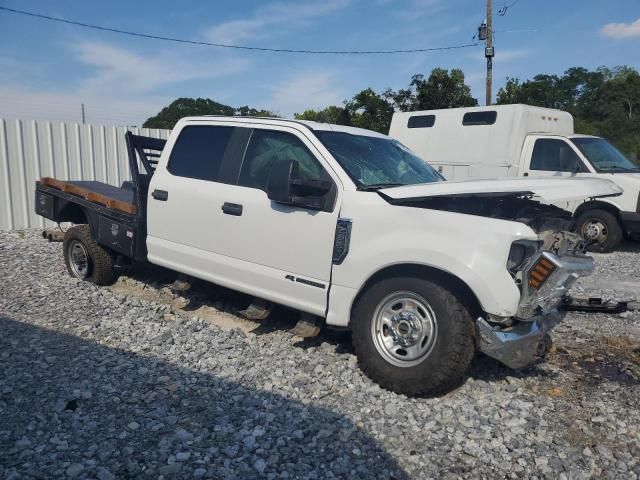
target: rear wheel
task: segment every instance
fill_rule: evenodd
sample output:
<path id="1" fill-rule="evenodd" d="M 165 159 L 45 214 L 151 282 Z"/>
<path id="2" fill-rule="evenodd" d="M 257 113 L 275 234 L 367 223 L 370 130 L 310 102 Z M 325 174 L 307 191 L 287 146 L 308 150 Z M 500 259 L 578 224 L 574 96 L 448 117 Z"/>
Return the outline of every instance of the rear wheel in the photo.
<path id="1" fill-rule="evenodd" d="M 116 274 L 114 268 L 114 259 L 112 254 L 97 243 L 92 237 L 89 225 L 78 225 L 69 229 L 65 234 L 63 244 L 63 248 L 65 264 L 70 275 L 79 279 L 86 280 L 98 285 L 111 285 L 116 279 Z"/>
<path id="2" fill-rule="evenodd" d="M 421 278 L 403 277 L 384 279 L 371 286 L 358 302 L 354 310 L 352 321 L 352 338 L 359 364 L 364 373 L 383 387 L 407 395 L 422 395 L 442 393 L 460 384 L 474 355 L 474 330 L 472 318 L 466 307 L 448 290 Z"/>
<path id="3" fill-rule="evenodd" d="M 582 213 L 578 218 L 576 223 L 578 231 L 587 242 L 589 251 L 603 253 L 610 252 L 616 248 L 622 240 L 623 236 L 623 232 L 618 220 L 615 215 L 606 210 L 600 209 L 591 209 Z"/>

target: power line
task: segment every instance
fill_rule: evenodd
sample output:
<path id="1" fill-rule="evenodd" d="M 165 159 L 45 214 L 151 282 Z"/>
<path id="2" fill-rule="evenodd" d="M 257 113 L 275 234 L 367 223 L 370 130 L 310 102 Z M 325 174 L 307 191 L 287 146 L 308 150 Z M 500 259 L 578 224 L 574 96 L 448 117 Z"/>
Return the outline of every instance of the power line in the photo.
<path id="1" fill-rule="evenodd" d="M 509 4 L 505 3 L 503 6 L 497 13 L 498 16 L 505 16 L 507 12 L 507 10 L 516 5 L 519 1 L 520 0 L 514 0 Z"/>
<path id="2" fill-rule="evenodd" d="M 38 13 L 21 10 L 0 6 L 0 11 L 8 12 L 82 27 L 143 38 L 195 45 L 244 50 L 283 53 L 316 54 L 355 55 L 418 53 L 459 49 L 473 47 L 480 45 L 477 42 L 466 44 L 439 47 L 389 50 L 314 50 L 279 48 L 274 48 L 216 43 L 155 35 L 142 33 L 102 26 L 50 16 Z"/>

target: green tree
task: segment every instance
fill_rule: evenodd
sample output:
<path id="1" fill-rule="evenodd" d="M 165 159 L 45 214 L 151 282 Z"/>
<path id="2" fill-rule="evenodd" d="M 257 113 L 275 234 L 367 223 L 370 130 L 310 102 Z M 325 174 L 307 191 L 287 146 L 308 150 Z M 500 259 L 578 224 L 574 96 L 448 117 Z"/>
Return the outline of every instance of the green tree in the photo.
<path id="1" fill-rule="evenodd" d="M 350 125 L 350 116 L 348 111 L 344 107 L 334 106 L 329 106 L 322 110 L 317 110 L 309 109 L 300 114 L 294 114 L 294 118 L 298 120 L 308 120 L 323 123 L 328 123 L 342 125 Z"/>
<path id="2" fill-rule="evenodd" d="M 268 117 L 278 117 L 274 113 L 268 110 L 261 109 L 259 110 L 251 107 L 243 106 L 236 109 L 235 115 L 240 116 Z"/>
<path id="3" fill-rule="evenodd" d="M 156 115 L 147 119 L 142 126 L 148 128 L 155 128 L 172 129 L 180 118 L 190 116 L 213 115 L 242 116 L 275 116 L 272 112 L 265 110 L 259 110 L 245 106 L 236 108 L 213 101 L 215 100 L 200 98 L 179 98 L 163 109 Z"/>
<path id="4" fill-rule="evenodd" d="M 319 122 L 353 126 L 376 131 L 383 133 L 387 133 L 389 128 L 394 109 L 392 103 L 383 95 L 378 94 L 372 88 L 368 88 L 358 93 L 352 99 L 344 101 L 344 107 L 332 105 L 321 110 L 307 110 L 300 114 L 295 114 L 295 118 L 301 120 L 310 120 Z"/>
<path id="5" fill-rule="evenodd" d="M 385 91 L 383 95 L 392 102 L 395 109 L 401 111 L 412 111 L 476 106 L 478 102 L 471 94 L 471 89 L 465 82 L 464 73 L 459 69 L 448 70 L 441 68 L 434 68 L 427 79 L 421 73 L 412 77 L 408 88 L 395 91 L 389 89 Z"/>
<path id="6" fill-rule="evenodd" d="M 465 84 L 465 80 L 464 73 L 459 69 L 452 69 L 449 73 L 448 69 L 434 68 L 426 81 L 422 75 L 414 75 L 410 84 L 410 88 L 414 91 L 414 99 L 412 103 L 412 110 L 424 110 L 463 107 L 470 107 L 478 105 L 477 99 L 472 97 L 470 87 Z"/>
<path id="7" fill-rule="evenodd" d="M 520 103 L 551 108 L 562 108 L 563 104 L 562 91 L 558 84 L 559 78 L 554 75 L 536 75 L 531 81 L 520 82 L 518 79 L 508 78 L 505 86 L 499 90 L 496 103 L 501 104 L 507 104 Z"/>
<path id="8" fill-rule="evenodd" d="M 394 109 L 392 104 L 383 95 L 377 94 L 372 88 L 368 88 L 358 93 L 350 100 L 345 103 L 345 108 L 349 115 L 351 125 L 383 133 L 388 133 Z"/>
<path id="9" fill-rule="evenodd" d="M 396 90 L 387 89 L 381 93 L 375 92 L 372 88 L 368 88 L 358 93 L 352 99 L 344 101 L 344 107 L 331 106 L 321 110 L 307 110 L 301 114 L 296 114 L 295 118 L 331 123 L 355 126 L 384 133 L 388 132 L 394 111 L 409 111 L 433 109 L 475 106 L 479 103 L 471 95 L 471 91 L 469 86 L 465 84 L 463 71 L 456 69 L 448 70 L 440 68 L 435 68 L 426 80 L 423 75 L 413 75 L 408 88 Z"/>

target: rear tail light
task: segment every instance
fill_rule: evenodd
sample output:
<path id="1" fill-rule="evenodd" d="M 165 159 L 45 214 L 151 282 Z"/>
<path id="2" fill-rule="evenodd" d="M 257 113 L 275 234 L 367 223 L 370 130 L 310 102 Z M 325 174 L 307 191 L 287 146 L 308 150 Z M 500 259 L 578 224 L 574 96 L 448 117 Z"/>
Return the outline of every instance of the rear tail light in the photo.
<path id="1" fill-rule="evenodd" d="M 534 265 L 529 272 L 529 285 L 537 289 L 546 281 L 556 268 L 554 264 L 542 256 Z"/>

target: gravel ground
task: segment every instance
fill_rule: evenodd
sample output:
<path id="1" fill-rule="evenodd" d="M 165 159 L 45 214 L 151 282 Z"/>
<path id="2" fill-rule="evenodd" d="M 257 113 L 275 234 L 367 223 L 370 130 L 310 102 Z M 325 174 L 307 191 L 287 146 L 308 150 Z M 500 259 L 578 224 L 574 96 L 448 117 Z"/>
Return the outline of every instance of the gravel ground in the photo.
<path id="1" fill-rule="evenodd" d="M 571 313 L 554 334 L 556 345 L 545 363 L 522 371 L 512 371 L 485 357 L 476 359 L 467 381 L 458 390 L 439 398 L 410 399 L 381 389 L 359 373 L 347 334 L 327 332 L 304 341 L 288 332 L 294 315 L 282 309 L 262 325 L 244 321 L 227 312 L 239 309 L 243 298 L 216 287 L 202 285 L 183 299 L 162 288 L 167 273 L 154 269 L 138 270 L 108 289 L 71 279 L 64 270 L 60 245 L 44 242 L 35 231 L 0 233 L 0 421 L 0 478 L 94 478 L 105 480 L 120 478 L 395 478 L 638 478 L 640 474 L 640 311 L 614 315 Z M 598 273 L 579 288 L 606 293 L 616 281 L 625 282 L 630 298 L 640 278 L 640 249 L 636 243 L 612 255 L 598 255 Z"/>

